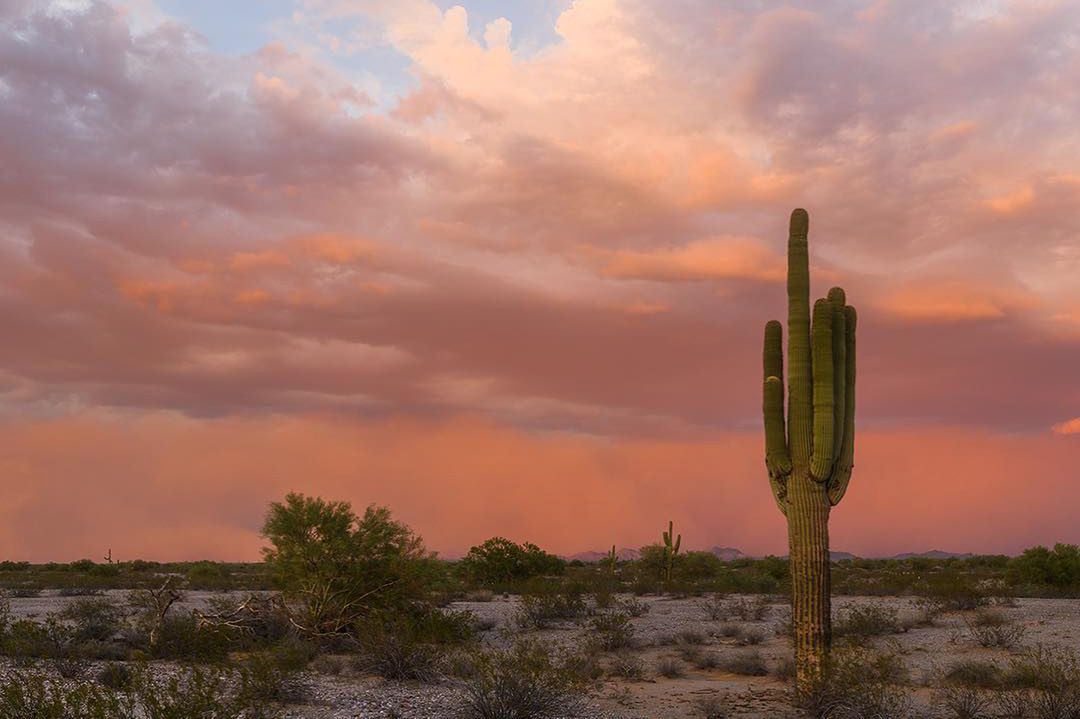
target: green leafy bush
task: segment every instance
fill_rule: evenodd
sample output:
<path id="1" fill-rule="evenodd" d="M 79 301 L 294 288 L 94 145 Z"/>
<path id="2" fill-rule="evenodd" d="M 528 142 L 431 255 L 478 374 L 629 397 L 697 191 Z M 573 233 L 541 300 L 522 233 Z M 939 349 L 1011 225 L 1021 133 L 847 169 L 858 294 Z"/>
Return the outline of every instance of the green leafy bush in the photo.
<path id="1" fill-rule="evenodd" d="M 287 597 L 304 609 L 294 620 L 312 634 L 319 636 L 347 632 L 365 615 L 378 609 L 403 609 L 429 595 L 432 564 L 420 538 L 405 525 L 393 519 L 388 509 L 370 506 L 358 517 L 347 502 L 332 502 L 291 492 L 282 503 L 272 503 L 262 532 L 272 545 L 264 551 L 266 560 Z"/>
<path id="2" fill-rule="evenodd" d="M 491 587 L 507 587 L 521 581 L 536 577 L 563 574 L 566 564 L 564 560 L 545 552 L 535 545 L 527 542 L 518 544 L 502 537 L 493 537 L 479 545 L 473 546 L 459 564 L 460 570 L 469 581 L 476 585 Z"/>

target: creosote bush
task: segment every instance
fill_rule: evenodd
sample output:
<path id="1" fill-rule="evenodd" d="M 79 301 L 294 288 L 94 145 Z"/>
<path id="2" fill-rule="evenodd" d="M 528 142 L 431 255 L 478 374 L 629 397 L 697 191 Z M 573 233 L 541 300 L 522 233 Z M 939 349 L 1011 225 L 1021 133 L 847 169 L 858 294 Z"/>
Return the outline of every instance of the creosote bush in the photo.
<path id="1" fill-rule="evenodd" d="M 579 696 L 585 682 L 573 657 L 559 655 L 550 647 L 541 643 L 522 641 L 509 650 L 478 653 L 473 656 L 470 675 L 460 682 L 466 697 L 462 711 L 464 719 L 550 719 L 572 713 L 580 703 Z"/>
<path id="2" fill-rule="evenodd" d="M 122 692 L 97 684 L 86 682 L 72 684 L 51 680 L 37 673 L 22 673 L 0 684 L 0 715 L 6 719 L 161 719 L 270 719 L 280 713 L 274 706 L 244 693 L 244 673 L 226 670 L 191 667 L 171 673 L 168 677 L 152 677 L 147 667 L 137 671 L 126 691 Z"/>
<path id="3" fill-rule="evenodd" d="M 586 642 L 589 648 L 600 651 L 611 651 L 630 648 L 635 645 L 634 636 L 634 628 L 628 616 L 620 613 L 606 613 L 594 617 L 590 620 Z"/>
<path id="4" fill-rule="evenodd" d="M 539 588 L 522 596 L 516 619 L 519 626 L 525 628 L 545 629 L 557 624 L 577 621 L 588 615 L 590 609 L 582 588 L 578 586 L 554 587 Z"/>
<path id="5" fill-rule="evenodd" d="M 744 676 L 765 676 L 769 673 L 768 668 L 761 654 L 756 650 L 742 650 L 721 658 L 718 666 L 722 670 L 734 674 Z"/>
<path id="6" fill-rule="evenodd" d="M 833 650 L 822 676 L 799 698 L 810 715 L 822 719 L 909 719 L 912 700 L 900 683 L 906 679 L 906 671 L 898 656 L 891 654 L 873 654 L 863 649 Z"/>
<path id="7" fill-rule="evenodd" d="M 878 636 L 902 633 L 904 629 L 899 620 L 897 611 L 891 608 L 875 604 L 852 606 L 839 613 L 833 624 L 833 636 L 845 638 L 857 643 Z"/>

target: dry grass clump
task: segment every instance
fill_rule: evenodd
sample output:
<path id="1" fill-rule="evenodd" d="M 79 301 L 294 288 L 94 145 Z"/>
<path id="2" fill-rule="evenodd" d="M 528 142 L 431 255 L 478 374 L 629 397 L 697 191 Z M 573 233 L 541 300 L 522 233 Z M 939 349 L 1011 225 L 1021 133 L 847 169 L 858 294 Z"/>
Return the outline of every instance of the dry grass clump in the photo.
<path id="1" fill-rule="evenodd" d="M 912 707 L 910 695 L 902 684 L 907 678 L 907 671 L 899 657 L 893 653 L 876 654 L 858 648 L 833 652 L 822 678 L 800 700 L 811 716 L 826 719 L 908 719 Z"/>

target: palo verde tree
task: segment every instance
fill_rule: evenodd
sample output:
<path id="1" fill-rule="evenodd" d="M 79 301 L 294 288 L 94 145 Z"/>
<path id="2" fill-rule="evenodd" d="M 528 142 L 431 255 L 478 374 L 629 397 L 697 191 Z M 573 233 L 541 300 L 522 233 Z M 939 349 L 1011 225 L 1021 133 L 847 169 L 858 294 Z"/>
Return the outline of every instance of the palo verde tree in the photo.
<path id="1" fill-rule="evenodd" d="M 412 603 L 425 597 L 430 555 L 425 551 L 422 540 L 405 525 L 393 519 L 387 508 L 371 506 L 359 517 L 348 503 L 289 493 L 283 502 L 271 503 L 262 532 L 272 546 L 262 550 L 290 606 L 298 611 L 290 612 L 293 624 L 314 637 L 352 632 L 358 620 L 375 611 L 401 611 L 409 608 Z"/>
<path id="2" fill-rule="evenodd" d="M 795 641 L 797 686 L 805 692 L 820 677 L 831 642 L 830 607 L 830 567 L 828 521 L 831 507 L 836 505 L 846 492 L 853 467 L 855 391 L 855 309 L 846 304 L 844 289 L 836 287 L 814 304 L 811 318 L 808 255 L 808 213 L 798 208 L 791 214 L 788 249 L 788 382 L 786 427 L 781 323 L 773 320 L 765 326 L 763 361 L 764 369 L 763 402 L 767 468 L 775 502 L 787 518 Z"/>

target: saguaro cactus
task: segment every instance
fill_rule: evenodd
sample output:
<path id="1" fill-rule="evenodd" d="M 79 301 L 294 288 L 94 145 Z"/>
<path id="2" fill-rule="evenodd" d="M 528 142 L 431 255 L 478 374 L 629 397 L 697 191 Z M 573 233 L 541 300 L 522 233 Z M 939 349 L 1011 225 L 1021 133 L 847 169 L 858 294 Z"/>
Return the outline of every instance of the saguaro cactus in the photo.
<path id="1" fill-rule="evenodd" d="M 676 537 L 673 530 L 673 521 L 669 521 L 669 529 L 662 533 L 664 548 L 665 570 L 665 581 L 669 584 L 671 583 L 675 558 L 679 551 L 681 544 L 681 533 Z"/>
<path id="2" fill-rule="evenodd" d="M 855 388 L 855 309 L 847 304 L 842 288 L 834 288 L 813 306 L 813 324 L 809 302 L 808 213 L 797 208 L 790 217 L 788 256 L 788 389 L 786 430 L 784 411 L 782 328 L 779 321 L 770 321 L 765 326 L 763 359 L 764 369 L 763 402 L 767 468 L 774 499 L 787 519 L 795 638 L 797 686 L 806 691 L 820 675 L 831 641 L 828 519 L 831 507 L 840 501 L 847 489 L 853 465 Z"/>
<path id="3" fill-rule="evenodd" d="M 616 549 L 616 545 L 613 544 L 611 549 L 607 556 L 607 561 L 609 569 L 611 575 L 614 576 L 616 572 L 618 556 Z"/>

